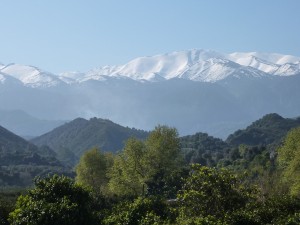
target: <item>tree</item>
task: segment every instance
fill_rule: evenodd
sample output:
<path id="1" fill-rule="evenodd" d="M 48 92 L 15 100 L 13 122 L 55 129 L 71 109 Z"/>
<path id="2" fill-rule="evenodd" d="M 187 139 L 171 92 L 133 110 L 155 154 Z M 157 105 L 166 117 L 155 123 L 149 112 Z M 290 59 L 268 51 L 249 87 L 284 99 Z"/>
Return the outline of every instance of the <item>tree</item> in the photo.
<path id="1" fill-rule="evenodd" d="M 158 172 L 163 171 L 166 175 L 171 174 L 173 170 L 177 168 L 183 164 L 183 157 L 181 154 L 180 142 L 178 137 L 178 133 L 176 129 L 165 126 L 157 126 L 154 131 L 151 132 L 145 143 L 147 150 L 145 153 L 145 160 L 147 167 L 148 173 L 149 171 L 150 176 L 154 176 Z"/>
<path id="2" fill-rule="evenodd" d="M 164 182 L 159 187 L 155 185 L 155 188 L 161 188 L 162 185 L 165 185 L 165 178 L 171 176 L 175 171 L 179 170 L 183 164 L 183 157 L 181 154 L 178 134 L 175 128 L 170 128 L 166 126 L 158 126 L 150 134 L 146 141 L 144 142 L 132 138 L 127 141 L 124 150 L 115 158 L 113 166 L 109 174 L 110 178 L 109 187 L 115 194 L 122 195 L 130 195 L 137 196 L 146 194 L 146 190 L 151 191 L 148 187 L 154 187 L 152 183 Z"/>
<path id="3" fill-rule="evenodd" d="M 252 198 L 252 189 L 248 189 L 241 184 L 237 177 L 227 170 L 223 169 L 219 170 L 199 165 L 194 163 L 191 167 L 191 171 L 190 175 L 186 180 L 183 188 L 178 195 L 178 201 L 180 204 L 180 215 L 178 219 L 180 221 L 184 221 L 186 220 L 193 221 L 193 218 L 210 218 L 209 221 L 216 221 L 224 219 L 225 215 L 229 214 L 245 206 Z"/>
<path id="4" fill-rule="evenodd" d="M 10 214 L 9 219 L 12 225 L 51 225 L 55 224 L 66 225 L 90 225 L 97 224 L 92 207 L 93 200 L 88 191 L 85 190 L 82 186 L 75 184 L 73 180 L 64 176 L 55 175 L 44 179 L 35 179 L 35 189 L 30 190 L 28 194 L 19 196 L 17 201 L 15 210 Z"/>
<path id="5" fill-rule="evenodd" d="M 94 191 L 99 192 L 106 192 L 108 180 L 107 173 L 108 168 L 111 166 L 112 162 L 112 157 L 109 153 L 105 154 L 96 148 L 94 148 L 90 150 L 85 152 L 80 159 L 79 163 L 76 167 L 76 182 L 77 182 L 83 185 L 86 185 L 92 188 Z"/>
<path id="6" fill-rule="evenodd" d="M 147 173 L 143 158 L 144 156 L 145 146 L 143 142 L 134 138 L 130 138 L 126 143 L 122 153 L 118 154 L 114 159 L 114 163 L 109 173 L 110 180 L 109 183 L 109 187 L 112 192 L 118 195 L 131 195 L 136 196 L 142 194 L 145 190 L 145 184 L 147 177 Z"/>
<path id="7" fill-rule="evenodd" d="M 282 181 L 288 184 L 290 191 L 291 195 L 299 195 L 300 193 L 300 127 L 291 130 L 286 136 L 283 144 L 278 150 L 278 158 L 277 158 L 280 166 L 283 172 Z"/>

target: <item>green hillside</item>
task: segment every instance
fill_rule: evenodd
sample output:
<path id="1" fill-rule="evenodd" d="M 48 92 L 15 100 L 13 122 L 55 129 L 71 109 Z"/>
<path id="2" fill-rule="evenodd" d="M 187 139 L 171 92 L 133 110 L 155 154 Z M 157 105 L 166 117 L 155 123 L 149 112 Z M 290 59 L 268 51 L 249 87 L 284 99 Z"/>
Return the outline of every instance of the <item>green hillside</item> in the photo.
<path id="1" fill-rule="evenodd" d="M 97 147 L 104 151 L 116 152 L 122 149 L 126 140 L 131 137 L 135 137 L 139 139 L 144 139 L 148 136 L 148 132 L 132 128 L 124 127 L 107 120 L 95 118 L 88 120 L 82 118 L 78 118 L 57 128 L 52 131 L 30 141 L 38 146 L 47 145 L 56 152 L 60 160 L 64 161 L 72 157 L 73 159 L 78 158 L 87 150 L 93 147 Z M 76 163 L 76 159 L 73 163 Z"/>
<path id="2" fill-rule="evenodd" d="M 181 145 L 185 158 L 188 163 L 199 163 L 206 166 L 214 166 L 223 167 L 229 166 L 235 170 L 243 171 L 247 169 L 251 171 L 251 168 L 264 167 L 273 165 L 276 155 L 276 150 L 280 145 L 286 134 L 293 128 L 300 126 L 300 118 L 292 119 L 288 118 L 284 118 L 277 114 L 274 113 L 268 114 L 253 123 L 245 129 L 236 131 L 228 137 L 226 141 L 210 136 L 204 133 L 197 133 L 192 135 L 181 137 Z"/>
<path id="3" fill-rule="evenodd" d="M 243 144 L 252 146 L 261 145 L 266 145 L 270 144 L 279 143 L 282 139 L 287 133 L 290 129 L 295 127 L 300 126 L 300 117 L 296 118 L 297 119 L 284 118 L 279 115 L 275 113 L 265 115 L 265 116 L 260 119 L 254 122 L 244 130 L 239 130 L 230 135 L 229 136 L 226 141 L 229 145 L 237 146 Z"/>
<path id="4" fill-rule="evenodd" d="M 36 176 L 42 176 L 49 173 L 65 173 L 70 174 L 70 170 L 64 167 L 54 156 L 50 154 L 51 150 L 47 147 L 39 148 L 20 137 L 16 135 L 4 128 L 0 126 L 0 186 L 27 186 L 32 183 L 32 179 Z"/>

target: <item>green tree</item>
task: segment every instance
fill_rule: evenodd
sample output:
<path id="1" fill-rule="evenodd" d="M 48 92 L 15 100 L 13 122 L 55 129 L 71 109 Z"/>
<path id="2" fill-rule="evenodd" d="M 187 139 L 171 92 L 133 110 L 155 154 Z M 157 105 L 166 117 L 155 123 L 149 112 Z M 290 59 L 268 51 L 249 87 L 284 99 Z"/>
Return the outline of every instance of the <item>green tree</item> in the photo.
<path id="1" fill-rule="evenodd" d="M 44 179 L 36 179 L 35 184 L 35 188 L 29 191 L 28 195 L 22 195 L 18 198 L 15 209 L 10 215 L 9 218 L 11 225 L 52 225 L 56 224 L 65 225 L 90 225 L 97 224 L 92 208 L 93 200 L 88 191 L 87 191 L 79 185 L 74 183 L 72 179 L 62 176 L 55 175 Z"/>
<path id="2" fill-rule="evenodd" d="M 161 181 L 165 182 L 165 178 L 170 176 L 183 165 L 183 158 L 180 151 L 180 146 L 177 132 L 175 128 L 170 128 L 166 126 L 158 126 L 150 134 L 150 135 L 145 142 L 140 141 L 136 139 L 129 139 L 126 144 L 124 150 L 115 158 L 113 166 L 109 174 L 110 178 L 109 186 L 113 193 L 120 195 L 130 195 L 137 196 L 146 194 L 146 190 L 150 191 L 148 187 L 154 187 L 153 183 L 157 183 Z M 163 184 L 159 186 L 155 186 L 155 188 L 161 188 Z"/>
<path id="3" fill-rule="evenodd" d="M 284 183 L 288 184 L 290 191 L 291 195 L 299 195 L 300 193 L 300 127 L 291 130 L 287 135 L 282 146 L 278 149 L 278 161 L 283 173 L 282 179 Z"/>
<path id="4" fill-rule="evenodd" d="M 167 175 L 173 172 L 173 170 L 177 168 L 182 165 L 183 161 L 183 157 L 181 154 L 180 141 L 178 137 L 178 133 L 176 129 L 165 126 L 157 126 L 154 131 L 151 132 L 145 143 L 147 151 L 145 153 L 145 160 L 148 172 L 151 177 L 157 173 L 163 171 Z"/>
<path id="5" fill-rule="evenodd" d="M 180 212 L 179 221 L 189 220 L 193 222 L 193 218 L 210 218 L 209 221 L 217 221 L 220 219 L 224 219 L 225 215 L 229 214 L 245 206 L 254 197 L 250 197 L 256 192 L 254 190 L 244 187 L 236 176 L 227 170 L 223 169 L 219 170 L 199 165 L 194 163 L 191 167 L 191 174 L 186 180 L 183 188 L 178 195 L 178 201 L 180 204 Z"/>
<path id="6" fill-rule="evenodd" d="M 115 194 L 120 195 L 127 195 L 136 196 L 142 194 L 145 190 L 145 184 L 147 173 L 144 163 L 144 158 L 143 160 L 144 155 L 145 147 L 143 142 L 134 138 L 130 138 L 126 143 L 122 153 L 118 154 L 114 159 L 114 163 L 109 173 L 110 180 L 109 185 L 110 190 Z"/>
<path id="7" fill-rule="evenodd" d="M 76 167 L 76 182 L 91 187 L 94 191 L 99 192 L 99 191 L 104 192 L 106 192 L 108 180 L 107 173 L 108 168 L 111 166 L 113 160 L 111 154 L 107 153 L 107 154 L 102 153 L 101 151 L 96 148 L 94 148 L 90 150 L 85 152 L 80 159 L 79 163 Z"/>

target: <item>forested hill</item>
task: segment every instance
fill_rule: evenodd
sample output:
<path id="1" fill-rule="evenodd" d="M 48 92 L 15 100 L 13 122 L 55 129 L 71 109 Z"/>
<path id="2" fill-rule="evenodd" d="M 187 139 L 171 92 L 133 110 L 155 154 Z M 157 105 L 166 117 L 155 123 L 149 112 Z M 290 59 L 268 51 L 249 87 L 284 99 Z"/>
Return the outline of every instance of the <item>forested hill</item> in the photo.
<path id="1" fill-rule="evenodd" d="M 4 128 L 0 125 L 0 186 L 13 185 L 22 186 L 31 184 L 34 177 L 38 175 L 41 175 L 53 172 L 54 173 L 65 173 L 69 174 L 71 172 L 66 168 L 58 161 L 47 147 L 39 148 Z"/>
<path id="2" fill-rule="evenodd" d="M 113 122 L 109 120 L 94 118 L 87 120 L 82 118 L 78 118 L 57 128 L 52 131 L 45 134 L 30 141 L 38 146 L 46 145 L 58 153 L 65 152 L 69 153 L 73 153 L 76 157 L 80 157 L 83 152 L 93 147 L 97 147 L 104 151 L 108 151 L 115 152 L 122 149 L 125 141 L 131 137 L 135 137 L 139 139 L 144 139 L 148 136 L 148 132 L 143 131 L 132 128 L 124 127 Z"/>
<path id="3" fill-rule="evenodd" d="M 279 115 L 275 113 L 265 115 L 265 116 L 260 119 L 254 122 L 244 130 L 239 130 L 230 135 L 229 136 L 226 141 L 229 145 L 237 146 L 243 144 L 253 146 L 259 145 L 278 144 L 287 133 L 290 129 L 295 127 L 300 126 L 300 117 L 296 118 L 297 119 L 284 118 Z"/>
<path id="4" fill-rule="evenodd" d="M 221 139 L 212 137 L 205 133 L 197 133 L 193 135 L 185 136 L 180 138 L 181 145 L 186 161 L 190 163 L 198 163 L 209 166 L 217 166 L 219 162 L 227 161 L 225 164 L 232 163 L 237 159 L 241 159 L 246 155 L 245 162 L 249 163 L 258 155 L 265 151 L 266 154 L 273 154 L 280 144 L 282 140 L 291 129 L 300 126 L 300 117 L 296 118 L 297 119 L 284 118 L 277 114 L 274 113 L 266 115 L 260 119 L 254 122 L 244 130 L 239 130 L 230 135 L 225 142 Z M 247 154 L 241 153 L 240 145 L 242 145 L 246 148 Z"/>

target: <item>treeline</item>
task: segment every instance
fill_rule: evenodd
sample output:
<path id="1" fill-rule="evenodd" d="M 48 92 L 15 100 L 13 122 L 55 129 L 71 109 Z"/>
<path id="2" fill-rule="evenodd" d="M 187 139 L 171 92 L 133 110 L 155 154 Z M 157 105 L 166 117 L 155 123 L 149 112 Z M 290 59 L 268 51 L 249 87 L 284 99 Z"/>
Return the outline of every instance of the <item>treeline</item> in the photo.
<path id="1" fill-rule="evenodd" d="M 84 153 L 76 167 L 76 175 L 75 179 L 57 175 L 35 180 L 35 187 L 19 196 L 13 208 L 6 203 L 1 203 L 1 224 L 24 225 L 51 225 L 55 224 L 68 225 L 79 225 L 148 224 L 203 224 L 237 225 L 244 224 L 254 225 L 271 224 L 281 224 L 285 225 L 300 224 L 300 128 L 292 129 L 285 137 L 282 145 L 274 150 L 274 155 L 270 155 L 269 150 L 264 146 L 256 146 L 240 145 L 235 148 L 229 148 L 228 152 L 222 152 L 217 145 L 213 145 L 212 139 L 206 137 L 208 146 L 215 146 L 209 151 L 201 153 L 205 166 L 198 163 L 190 164 L 186 162 L 187 154 L 183 154 L 181 150 L 182 146 L 176 129 L 165 126 L 157 126 L 144 141 L 132 138 L 127 141 L 123 150 L 116 154 L 106 153 L 94 148 Z M 203 155 L 209 152 L 216 152 L 212 157 Z M 212 161 L 212 165 L 207 165 L 208 160 Z M 220 141 L 220 146 L 226 147 Z M 222 157 L 216 153 L 223 153 Z"/>

